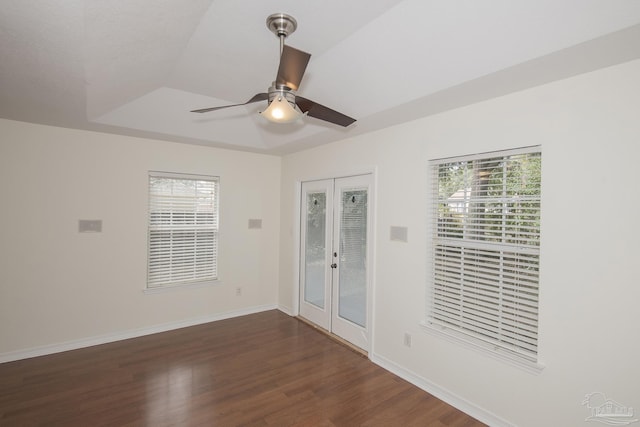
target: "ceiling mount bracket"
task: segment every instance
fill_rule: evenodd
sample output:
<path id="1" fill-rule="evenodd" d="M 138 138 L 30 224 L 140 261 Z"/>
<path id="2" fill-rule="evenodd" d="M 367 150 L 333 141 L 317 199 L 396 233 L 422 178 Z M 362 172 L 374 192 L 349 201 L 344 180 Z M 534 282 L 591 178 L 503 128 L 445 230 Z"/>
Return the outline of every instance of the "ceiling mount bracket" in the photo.
<path id="1" fill-rule="evenodd" d="M 272 32 L 279 38 L 285 38 L 294 32 L 297 28 L 297 21 L 291 16 L 287 14 L 283 13 L 277 13 L 271 15 L 267 17 L 266 22 L 268 29 Z"/>

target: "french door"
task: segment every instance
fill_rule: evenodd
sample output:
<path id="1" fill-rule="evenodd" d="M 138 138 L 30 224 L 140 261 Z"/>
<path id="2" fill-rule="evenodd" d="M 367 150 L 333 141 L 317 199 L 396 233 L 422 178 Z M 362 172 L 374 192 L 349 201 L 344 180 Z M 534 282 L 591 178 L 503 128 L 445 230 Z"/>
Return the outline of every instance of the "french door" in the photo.
<path id="1" fill-rule="evenodd" d="M 370 287 L 371 239 L 371 197 L 372 175 L 357 176 L 306 182 L 302 183 L 301 218 L 300 315 L 321 327 L 365 350 L 369 350 Z"/>

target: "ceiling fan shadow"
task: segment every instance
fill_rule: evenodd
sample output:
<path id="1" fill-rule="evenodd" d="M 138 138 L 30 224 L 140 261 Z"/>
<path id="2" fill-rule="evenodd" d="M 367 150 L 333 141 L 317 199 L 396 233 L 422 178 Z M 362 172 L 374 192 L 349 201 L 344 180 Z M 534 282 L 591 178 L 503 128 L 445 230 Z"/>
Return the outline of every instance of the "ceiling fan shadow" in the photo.
<path id="1" fill-rule="evenodd" d="M 225 114 L 218 114 L 204 115 L 196 117 L 191 117 L 191 122 L 196 123 L 200 123 L 221 122 L 227 120 L 241 120 L 246 119 L 249 115 L 246 110 L 241 110 L 230 114 L 229 112 L 225 112 Z"/>

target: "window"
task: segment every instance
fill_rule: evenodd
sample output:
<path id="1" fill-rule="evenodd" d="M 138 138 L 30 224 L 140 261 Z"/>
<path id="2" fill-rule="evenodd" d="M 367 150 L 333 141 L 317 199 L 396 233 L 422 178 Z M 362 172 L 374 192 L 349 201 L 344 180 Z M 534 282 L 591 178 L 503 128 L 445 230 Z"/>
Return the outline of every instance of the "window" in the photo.
<path id="1" fill-rule="evenodd" d="M 482 347 L 508 353 L 509 357 L 537 363 L 539 263 L 540 239 L 541 152 L 536 147 L 460 158 L 431 161 L 432 181 L 432 270 L 427 324 L 449 335 Z"/>
<path id="2" fill-rule="evenodd" d="M 152 172 L 149 175 L 148 257 L 148 269 L 147 288 L 157 288 L 217 280 L 218 219 L 219 177 L 199 176 Z"/>

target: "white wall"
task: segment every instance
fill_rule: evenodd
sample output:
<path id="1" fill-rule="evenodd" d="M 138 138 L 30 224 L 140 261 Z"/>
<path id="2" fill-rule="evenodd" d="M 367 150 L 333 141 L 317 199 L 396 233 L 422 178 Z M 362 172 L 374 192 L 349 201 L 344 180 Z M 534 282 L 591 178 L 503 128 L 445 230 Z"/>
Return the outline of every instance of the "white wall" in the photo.
<path id="1" fill-rule="evenodd" d="M 636 272 L 640 255 L 640 191 L 636 188 L 639 182 L 640 118 L 640 60 L 624 64 L 423 119 L 285 157 L 282 172 L 282 204 L 280 305 L 294 312 L 297 281 L 295 274 L 295 184 L 302 180 L 373 167 L 377 168 L 377 222 L 373 359 L 431 389 L 493 423 L 526 426 L 582 426 L 590 412 L 581 403 L 586 393 L 599 391 L 625 405 L 640 409 L 640 283 Z M 547 366 L 540 374 L 533 374 L 424 332 L 418 324 L 424 319 L 427 277 L 426 182 L 428 159 L 541 144 L 543 169 L 540 327 L 540 362 Z M 409 243 L 390 242 L 389 226 L 408 226 Z M 413 334 L 412 348 L 402 346 L 405 331 Z"/>
<path id="2" fill-rule="evenodd" d="M 36 349 L 41 352 L 115 338 L 180 325 L 200 322 L 231 314 L 276 307 L 278 287 L 279 192 L 281 161 L 278 157 L 231 151 L 0 120 L 0 359 L 18 358 Z M 147 237 L 146 226 L 148 170 L 166 171 L 221 176 L 221 224 L 219 270 L 221 283 L 210 287 L 181 289 L 145 295 Z M 102 219 L 103 233 L 78 233 L 78 219 Z M 262 230 L 248 230 L 247 225 L 249 218 L 259 218 L 264 221 Z M 243 288 L 241 297 L 234 295 L 237 287 Z"/>
<path id="3" fill-rule="evenodd" d="M 640 61 L 635 61 L 282 158 L 0 120 L 0 359 L 33 349 L 211 318 L 216 316 L 280 305 L 284 310 L 295 311 L 295 185 L 299 180 L 376 169 L 377 186 L 374 344 L 372 358 L 448 398 L 488 419 L 523 426 L 583 426 L 589 413 L 580 403 L 586 393 L 599 391 L 625 405 L 640 409 L 640 337 L 638 333 L 640 290 L 635 268 L 640 258 L 638 215 L 640 204 L 637 161 L 640 149 Z M 426 201 L 427 161 L 436 158 L 523 146 L 541 143 L 543 152 L 543 197 L 540 324 L 540 359 L 547 367 L 537 376 L 423 332 L 418 324 L 424 319 L 427 276 Z M 143 294 L 146 272 L 147 170 L 221 175 L 221 285 L 155 294 Z M 102 219 L 104 230 L 99 234 L 78 234 L 77 219 Z M 390 225 L 408 226 L 409 243 L 390 242 L 388 237 Z M 248 218 L 263 218 L 263 230 L 247 230 Z M 403 333 L 413 334 L 412 348 L 403 347 Z M 237 286 L 244 288 L 241 298 L 234 295 Z"/>

